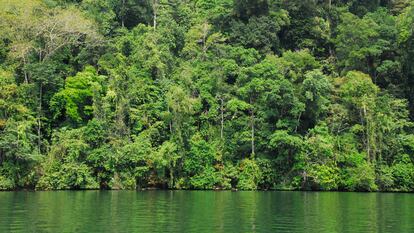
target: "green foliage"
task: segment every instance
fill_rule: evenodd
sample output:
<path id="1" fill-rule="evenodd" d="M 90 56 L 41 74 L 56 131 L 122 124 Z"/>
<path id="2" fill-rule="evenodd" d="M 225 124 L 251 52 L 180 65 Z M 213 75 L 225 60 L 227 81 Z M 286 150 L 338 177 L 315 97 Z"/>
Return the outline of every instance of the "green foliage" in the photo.
<path id="1" fill-rule="evenodd" d="M 375 83 L 380 83 L 385 86 L 392 81 L 387 77 L 390 73 L 393 75 L 398 75 L 400 71 L 400 64 L 398 60 L 394 62 L 396 56 L 391 52 L 397 50 L 397 33 L 395 17 L 389 14 L 386 9 L 380 8 L 374 12 L 366 14 L 362 19 L 350 13 L 344 13 L 341 18 L 342 22 L 338 27 L 338 35 L 336 39 L 338 56 L 340 63 L 344 70 L 356 69 L 367 73 L 371 75 Z"/>
<path id="2" fill-rule="evenodd" d="M 93 176 L 91 175 L 90 168 L 84 164 L 74 163 L 69 162 L 62 165 L 48 165 L 52 166 L 46 170 L 46 174 L 41 177 L 36 186 L 36 189 L 43 190 L 51 190 L 74 189 L 95 189 L 99 188 L 99 184 L 95 181 Z"/>
<path id="3" fill-rule="evenodd" d="M 97 188 L 99 187 L 97 183 L 91 175 L 91 170 L 83 161 L 90 146 L 83 140 L 81 133 L 82 133 L 81 129 L 69 130 L 62 129 L 62 131 L 55 134 L 54 143 L 50 151 L 49 158 L 44 161 L 42 168 L 44 174 L 40 179 L 36 186 L 37 189 L 43 189 L 47 190 L 52 189 L 84 189 Z"/>
<path id="4" fill-rule="evenodd" d="M 3 191 L 8 190 L 12 190 L 16 187 L 13 181 L 10 179 L 3 176 L 0 176 L 0 190 Z"/>
<path id="5" fill-rule="evenodd" d="M 325 123 L 317 126 L 309 132 L 305 141 L 306 152 L 302 158 L 300 158 L 300 164 L 303 170 L 302 176 L 304 188 L 320 190 L 334 190 L 338 189 L 340 178 L 339 174 L 340 170 L 335 163 L 336 159 L 334 140 L 333 136 L 329 133 L 329 129 Z"/>
<path id="6" fill-rule="evenodd" d="M 247 159 L 245 159 L 239 162 L 239 174 L 238 179 L 237 188 L 241 190 L 256 190 L 262 178 L 262 173 L 259 166 L 258 165 L 255 160 Z"/>
<path id="7" fill-rule="evenodd" d="M 54 119 L 59 119 L 63 115 L 75 125 L 80 123 L 88 119 L 92 116 L 93 110 L 93 102 L 94 92 L 99 93 L 102 88 L 100 83 L 103 81 L 104 77 L 96 75 L 96 71 L 91 67 L 86 67 L 84 71 L 79 73 L 73 77 L 68 77 L 65 81 L 65 88 L 54 95 L 51 100 L 50 107 L 54 114 Z"/>
<path id="8" fill-rule="evenodd" d="M 278 33 L 282 27 L 288 24 L 288 17 L 286 12 L 282 11 L 269 16 L 253 17 L 249 18 L 248 22 L 238 21 L 233 21 L 231 24 L 231 30 L 228 34 L 231 42 L 237 45 L 241 45 L 247 48 L 255 48 L 265 53 L 272 51 L 278 51 L 280 44 Z"/>
<path id="9" fill-rule="evenodd" d="M 377 191 L 378 188 L 375 182 L 375 171 L 372 165 L 365 162 L 363 162 L 355 167 L 350 167 L 343 170 L 342 178 L 341 178 L 344 189 L 352 191 Z"/>
<path id="10" fill-rule="evenodd" d="M 402 155 L 398 162 L 397 162 L 391 167 L 392 171 L 392 174 L 394 178 L 395 185 L 395 189 L 398 190 L 405 191 L 409 191 L 413 189 L 414 181 L 413 183 L 414 175 L 414 166 L 408 155 Z"/>
<path id="11" fill-rule="evenodd" d="M 380 165 L 379 169 L 377 176 L 377 183 L 379 187 L 380 190 L 391 191 L 393 190 L 394 182 L 393 169 L 390 167 L 386 165 Z"/>
<path id="12" fill-rule="evenodd" d="M 67 189 L 135 189 L 158 188 L 181 189 L 230 189 L 251 190 L 264 189 L 367 191 L 414 191 L 414 137 L 413 133 L 414 103 L 413 61 L 414 53 L 413 32 L 414 12 L 412 4 L 407 0 L 386 1 L 220 0 L 200 0 L 196 1 L 160 0 L 143 1 L 125 0 L 39 1 L 0 0 L 0 135 L 0 190 L 31 188 L 42 190 Z"/>
<path id="13" fill-rule="evenodd" d="M 24 101 L 26 88 L 25 86 L 18 86 L 10 72 L 0 70 L 0 178 L 0 189 L 4 190 L 13 189 L 19 187 L 27 187 L 31 186 L 34 179 L 34 169 L 40 158 L 39 152 L 37 146 L 38 139 L 34 131 L 34 127 L 36 123 L 31 111 Z"/>
<path id="14" fill-rule="evenodd" d="M 337 190 L 340 177 L 339 174 L 339 170 L 337 167 L 321 164 L 317 165 L 311 165 L 309 169 L 309 173 L 307 175 L 307 179 L 311 179 L 312 185 L 315 186 L 310 188 L 314 189 L 319 190 Z"/>

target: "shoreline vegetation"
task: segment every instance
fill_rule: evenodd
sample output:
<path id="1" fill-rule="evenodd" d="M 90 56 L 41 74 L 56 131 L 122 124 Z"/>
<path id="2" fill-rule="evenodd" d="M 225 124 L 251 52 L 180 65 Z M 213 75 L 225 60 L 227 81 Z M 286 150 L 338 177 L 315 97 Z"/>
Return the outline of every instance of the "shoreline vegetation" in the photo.
<path id="1" fill-rule="evenodd" d="M 319 191 L 414 192 L 414 53 L 414 0 L 347 0 L 329 1 L 277 0 L 147 0 L 143 1 L 127 0 L 0 0 L 0 190 L 136 190 L 154 187 L 175 190 L 307 190 Z"/>
<path id="2" fill-rule="evenodd" d="M 68 189 L 40 189 L 42 190 L 31 188 L 20 188 L 16 189 L 0 190 L 0 194 L 2 192 L 51 192 L 74 191 L 80 191 L 78 192 L 87 191 L 133 191 L 137 192 L 158 191 L 188 191 L 201 192 L 205 191 L 210 192 L 295 192 L 326 193 L 393 193 L 410 194 L 414 191 L 389 190 L 385 191 L 378 190 L 374 191 L 368 191 L 364 190 L 358 191 L 340 190 L 336 190 L 308 189 L 309 190 L 301 189 L 271 189 L 263 190 L 265 189 L 247 190 L 241 190 L 233 188 L 231 189 L 222 189 L 218 188 L 208 189 L 173 189 L 165 188 L 149 187 L 138 189 L 72 189 L 74 188 Z"/>

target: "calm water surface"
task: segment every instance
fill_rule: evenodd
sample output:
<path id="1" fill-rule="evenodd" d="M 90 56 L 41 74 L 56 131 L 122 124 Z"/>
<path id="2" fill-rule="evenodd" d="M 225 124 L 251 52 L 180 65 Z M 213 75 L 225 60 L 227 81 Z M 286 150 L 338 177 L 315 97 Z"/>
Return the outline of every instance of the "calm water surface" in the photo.
<path id="1" fill-rule="evenodd" d="M 304 232 L 308 233 L 315 232 L 414 232 L 414 194 L 366 193 L 329 193 L 307 192 L 224 192 L 202 191 L 151 191 L 145 192 L 123 191 L 62 191 L 60 192 L 0 192 L 0 232 L 142 232 Z"/>

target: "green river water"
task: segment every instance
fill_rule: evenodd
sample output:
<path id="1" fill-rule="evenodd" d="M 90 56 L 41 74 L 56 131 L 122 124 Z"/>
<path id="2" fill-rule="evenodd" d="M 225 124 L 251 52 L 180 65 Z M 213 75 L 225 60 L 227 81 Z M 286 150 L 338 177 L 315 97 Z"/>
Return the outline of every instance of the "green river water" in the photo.
<path id="1" fill-rule="evenodd" d="M 58 191 L 54 192 L 0 192 L 0 232 L 137 232 L 304 232 L 308 233 L 317 232 L 414 232 L 414 194 L 380 193 L 303 192 L 272 192 L 188 191 L 147 191 L 143 192 L 127 191 Z"/>

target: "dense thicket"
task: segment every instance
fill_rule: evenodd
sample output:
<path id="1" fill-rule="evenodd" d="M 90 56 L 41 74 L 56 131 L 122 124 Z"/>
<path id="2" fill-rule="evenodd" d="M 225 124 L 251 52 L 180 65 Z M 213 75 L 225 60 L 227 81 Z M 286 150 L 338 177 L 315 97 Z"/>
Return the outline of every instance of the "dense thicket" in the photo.
<path id="1" fill-rule="evenodd" d="M 414 191 L 414 63 L 414 3 L 410 0 L 110 0 L 0 0 L 0 191 L 22 188 L 51 189 L 131 189 L 153 187 L 177 189 L 292 189 L 374 191 Z"/>

